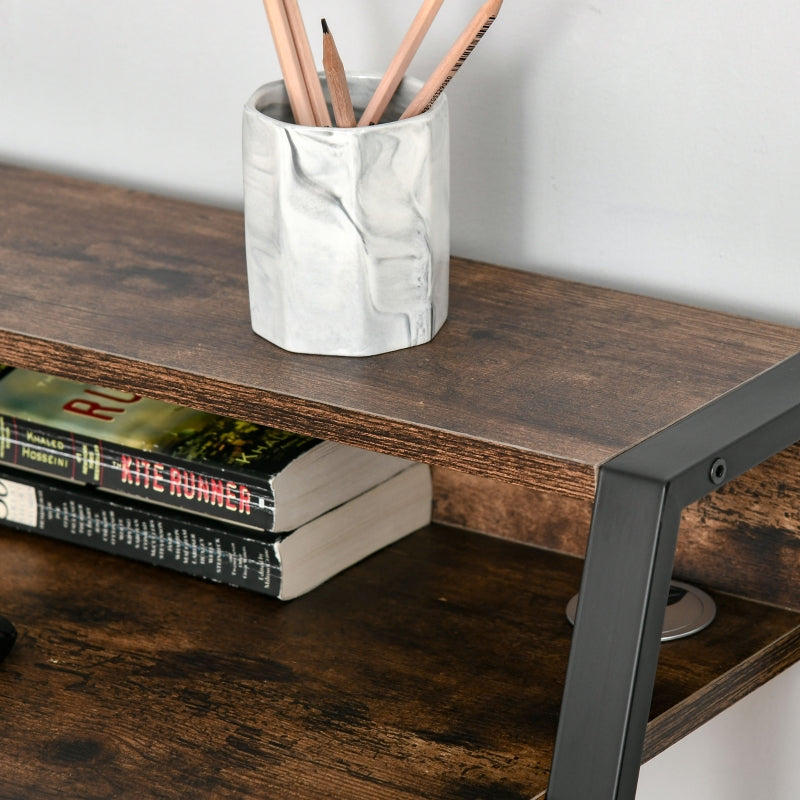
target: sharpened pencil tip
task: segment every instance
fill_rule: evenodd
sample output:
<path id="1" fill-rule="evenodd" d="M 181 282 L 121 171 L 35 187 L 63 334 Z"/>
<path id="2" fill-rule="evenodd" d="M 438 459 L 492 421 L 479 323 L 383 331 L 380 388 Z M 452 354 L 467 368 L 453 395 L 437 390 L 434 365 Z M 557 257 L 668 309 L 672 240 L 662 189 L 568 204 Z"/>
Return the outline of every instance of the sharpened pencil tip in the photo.
<path id="1" fill-rule="evenodd" d="M 325 34 L 329 33 L 329 31 L 327 23 L 325 18 L 322 18 L 321 21 L 323 33 Z"/>

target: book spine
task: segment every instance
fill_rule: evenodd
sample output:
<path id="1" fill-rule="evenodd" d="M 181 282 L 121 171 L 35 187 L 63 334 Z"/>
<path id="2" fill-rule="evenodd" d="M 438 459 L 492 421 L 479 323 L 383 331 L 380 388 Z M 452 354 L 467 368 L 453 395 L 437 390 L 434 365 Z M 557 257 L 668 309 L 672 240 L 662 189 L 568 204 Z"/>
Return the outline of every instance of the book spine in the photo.
<path id="1" fill-rule="evenodd" d="M 0 415 L 0 463 L 68 480 L 89 484 L 99 488 L 212 518 L 270 532 L 274 525 L 274 498 L 268 480 L 259 484 L 244 480 L 241 474 L 229 474 L 223 469 L 188 467 L 185 461 L 165 455 L 145 452 L 7 415 Z"/>
<path id="2" fill-rule="evenodd" d="M 92 488 L 79 487 L 27 473 L 0 470 L 0 519 L 3 525 L 65 541 L 209 580 L 251 590 L 272 596 L 279 596 L 281 580 L 281 565 L 273 543 L 249 536 L 223 524 L 205 523 L 186 514 L 166 513 L 137 501 L 121 502 Z"/>

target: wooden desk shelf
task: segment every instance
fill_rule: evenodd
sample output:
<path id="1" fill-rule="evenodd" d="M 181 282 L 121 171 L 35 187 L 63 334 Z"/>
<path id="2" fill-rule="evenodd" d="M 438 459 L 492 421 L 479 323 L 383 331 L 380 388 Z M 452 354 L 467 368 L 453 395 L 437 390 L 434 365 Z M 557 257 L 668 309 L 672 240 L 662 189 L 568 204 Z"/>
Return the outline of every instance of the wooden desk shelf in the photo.
<path id="1" fill-rule="evenodd" d="M 547 539 L 566 554 L 435 524 L 348 571 L 305 598 L 285 604 L 35 537 L 6 532 L 0 538 L 0 609 L 17 623 L 21 639 L 0 671 L 5 786 L 13 797 L 51 796 L 67 786 L 76 797 L 184 797 L 187 791 L 213 797 L 532 798 L 546 790 L 571 634 L 563 606 L 579 586 L 582 565 L 575 545 Z M 459 485 L 477 506 L 549 498 L 533 507 L 549 511 L 578 508 L 583 528 L 602 465 L 800 350 L 798 330 L 454 258 L 449 322 L 431 344 L 364 360 L 288 355 L 250 330 L 240 214 L 13 167 L 0 167 L 0 361 L 93 382 L 422 460 L 436 465 L 440 520 L 451 521 Z M 719 618 L 705 634 L 662 647 L 644 754 L 649 758 L 800 657 L 800 599 L 789 591 L 777 598 L 742 590 L 743 598 L 717 592 Z M 709 589 L 739 590 L 716 582 L 711 569 Z M 796 548 L 793 529 L 781 546 Z"/>

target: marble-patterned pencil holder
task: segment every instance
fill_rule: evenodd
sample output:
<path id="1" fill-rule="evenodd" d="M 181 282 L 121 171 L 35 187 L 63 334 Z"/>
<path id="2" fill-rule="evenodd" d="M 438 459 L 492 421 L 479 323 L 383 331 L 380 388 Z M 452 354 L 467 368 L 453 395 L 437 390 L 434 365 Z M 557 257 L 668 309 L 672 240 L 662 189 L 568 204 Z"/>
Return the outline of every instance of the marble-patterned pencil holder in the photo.
<path id="1" fill-rule="evenodd" d="M 282 80 L 258 88 L 245 105 L 243 128 L 243 165 L 246 256 L 253 331 L 288 351 L 362 357 L 429 342 L 444 323 L 448 308 L 449 260 L 449 128 L 446 96 L 442 96 L 429 112 L 403 120 L 397 119 L 421 84 L 406 77 L 396 93 L 380 124 L 360 128 L 314 127 L 294 125 Z M 357 117 L 372 95 L 380 77 L 347 76 Z"/>

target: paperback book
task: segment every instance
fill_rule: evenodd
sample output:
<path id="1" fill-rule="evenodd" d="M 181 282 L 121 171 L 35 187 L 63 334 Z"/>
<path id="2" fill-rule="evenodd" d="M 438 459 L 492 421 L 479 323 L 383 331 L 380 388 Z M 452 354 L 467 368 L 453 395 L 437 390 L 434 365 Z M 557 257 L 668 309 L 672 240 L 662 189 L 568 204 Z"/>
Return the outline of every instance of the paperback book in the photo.
<path id="1" fill-rule="evenodd" d="M 408 467 L 412 461 L 179 406 L 132 393 L 84 384 L 28 370 L 0 366 L 0 463 L 60 478 L 264 531 L 290 531 Z"/>
<path id="2" fill-rule="evenodd" d="M 232 525 L 100 491 L 95 488 L 52 479 L 34 473 L 0 467 L 0 517 L 3 526 L 35 533 L 217 582 L 228 584 L 286 600 L 300 596 L 376 551 L 431 522 L 432 491 L 429 466 L 416 463 L 365 492 L 287 534 L 260 534 Z"/>

